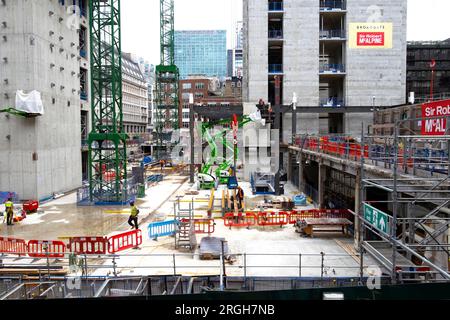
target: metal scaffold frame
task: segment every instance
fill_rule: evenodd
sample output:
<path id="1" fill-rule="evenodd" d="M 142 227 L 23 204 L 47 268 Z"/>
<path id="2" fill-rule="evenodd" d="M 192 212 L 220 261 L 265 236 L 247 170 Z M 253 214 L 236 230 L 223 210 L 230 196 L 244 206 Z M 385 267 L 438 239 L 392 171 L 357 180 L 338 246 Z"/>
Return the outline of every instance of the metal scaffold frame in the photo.
<path id="1" fill-rule="evenodd" d="M 360 204 L 357 214 L 359 230 L 358 239 L 360 253 L 368 252 L 388 270 L 393 284 L 419 278 L 429 281 L 450 281 L 450 275 L 448 271 L 449 253 L 448 235 L 450 224 L 450 137 L 447 129 L 446 135 L 434 136 L 425 136 L 420 134 L 420 123 L 426 123 L 421 117 L 395 121 L 394 136 L 362 135 L 362 146 L 368 146 L 368 157 L 361 157 L 360 194 Z M 366 171 L 368 165 L 381 165 L 392 169 L 392 177 L 382 178 L 372 178 Z M 367 194 L 368 188 L 384 191 L 388 195 L 386 200 L 370 199 Z M 377 237 L 383 241 L 372 241 L 369 236 Z"/>
<path id="2" fill-rule="evenodd" d="M 92 102 L 91 111 L 92 130 L 89 136 L 89 196 L 91 202 L 122 203 L 127 200 L 126 141 L 128 137 L 123 131 L 122 94 L 122 74 L 120 0 L 110 0 L 106 1 L 94 0 L 89 3 L 90 31 L 91 94 Z"/>
<path id="3" fill-rule="evenodd" d="M 160 0 L 160 33 L 161 41 L 160 45 L 161 55 L 161 61 L 160 65 L 156 67 L 156 84 L 157 98 L 155 129 L 157 152 L 158 159 L 167 156 L 162 153 L 163 148 L 170 149 L 173 131 L 179 128 L 178 110 L 179 104 L 178 92 L 179 70 L 175 64 L 174 57 L 174 0 Z"/>

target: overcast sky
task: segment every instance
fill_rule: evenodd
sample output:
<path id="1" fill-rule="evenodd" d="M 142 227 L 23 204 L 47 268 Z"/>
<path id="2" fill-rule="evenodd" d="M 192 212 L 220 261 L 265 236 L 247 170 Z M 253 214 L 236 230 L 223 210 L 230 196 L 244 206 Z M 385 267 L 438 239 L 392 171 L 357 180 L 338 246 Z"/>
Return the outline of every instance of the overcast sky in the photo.
<path id="1" fill-rule="evenodd" d="M 122 45 L 123 51 L 130 52 L 143 57 L 153 64 L 159 64 L 159 0 L 128 0 L 121 2 L 122 8 Z M 234 40 L 236 22 L 242 20 L 242 0 L 175 0 L 175 30 L 197 30 L 218 29 L 227 30 L 228 47 L 231 47 Z M 450 21 L 449 17 L 450 5 L 450 0 L 408 0 L 408 40 L 442 40 L 450 38 Z"/>

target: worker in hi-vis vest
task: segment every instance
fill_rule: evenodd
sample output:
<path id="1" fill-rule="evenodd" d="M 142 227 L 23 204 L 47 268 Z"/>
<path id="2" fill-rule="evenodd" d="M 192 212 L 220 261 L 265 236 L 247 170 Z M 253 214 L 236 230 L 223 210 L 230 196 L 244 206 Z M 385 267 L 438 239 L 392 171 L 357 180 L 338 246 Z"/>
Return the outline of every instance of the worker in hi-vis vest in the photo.
<path id="1" fill-rule="evenodd" d="M 132 228 L 137 230 L 139 228 L 138 225 L 138 219 L 139 209 L 135 206 L 134 202 L 130 202 L 131 209 L 131 213 L 129 218 L 128 223 Z"/>
<path id="2" fill-rule="evenodd" d="M 13 203 L 11 198 L 9 198 L 5 203 L 6 212 L 7 216 L 7 225 L 13 225 Z"/>

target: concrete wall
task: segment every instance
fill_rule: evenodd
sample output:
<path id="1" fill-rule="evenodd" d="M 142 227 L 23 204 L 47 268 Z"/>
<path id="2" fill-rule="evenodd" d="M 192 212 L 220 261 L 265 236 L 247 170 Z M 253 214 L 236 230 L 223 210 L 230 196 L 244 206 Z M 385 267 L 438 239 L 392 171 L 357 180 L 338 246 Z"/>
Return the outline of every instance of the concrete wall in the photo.
<path id="1" fill-rule="evenodd" d="M 290 105 L 292 102 L 293 93 L 296 93 L 298 101 L 297 106 L 318 106 L 319 102 L 319 19 L 319 1 L 313 0 L 284 0 L 284 6 L 285 10 L 283 27 L 284 31 L 284 61 L 283 104 Z M 297 116 L 297 133 L 318 133 L 318 114 L 303 114 Z M 292 128 L 292 115 L 288 114 L 283 117 L 283 140 L 290 143 Z"/>
<path id="2" fill-rule="evenodd" d="M 244 28 L 245 40 L 244 48 L 243 101 L 248 102 L 258 102 L 261 97 L 267 101 L 268 95 L 268 2 L 259 0 L 243 0 L 244 10 Z"/>
<path id="3" fill-rule="evenodd" d="M 407 11 L 407 0 L 382 0 L 374 2 L 370 0 L 347 0 L 347 33 L 349 29 L 349 23 L 370 22 L 377 5 L 380 15 L 379 22 L 393 22 L 393 49 L 350 49 L 347 44 L 347 56 L 346 99 L 347 105 L 358 106 L 372 106 L 372 97 L 375 97 L 375 106 L 390 106 L 403 104 L 406 98 L 406 85 Z M 374 115 L 368 114 L 364 115 L 346 115 L 346 132 L 352 132 L 356 129 L 360 134 L 361 122 L 372 121 Z"/>
<path id="4" fill-rule="evenodd" d="M 24 119 L 3 114 L 0 117 L 0 190 L 17 192 L 21 199 L 40 199 L 54 193 L 73 189 L 81 186 L 81 144 L 79 80 L 78 75 L 80 66 L 78 48 L 78 33 L 68 27 L 66 23 L 70 16 L 57 0 L 45 1 L 35 0 L 6 1 L 6 6 L 0 5 L 0 21 L 8 23 L 6 28 L 0 28 L 1 43 L 0 48 L 0 74 L 2 78 L 0 85 L 0 106 L 14 106 L 15 91 L 19 89 L 28 91 L 35 90 L 41 92 L 46 115 L 32 119 Z M 33 162 L 33 152 L 38 157 Z M 5 56 L 9 62 L 2 61 Z M 7 85 L 2 79 L 8 79 Z M 9 95 L 9 99 L 5 98 L 5 93 Z"/>

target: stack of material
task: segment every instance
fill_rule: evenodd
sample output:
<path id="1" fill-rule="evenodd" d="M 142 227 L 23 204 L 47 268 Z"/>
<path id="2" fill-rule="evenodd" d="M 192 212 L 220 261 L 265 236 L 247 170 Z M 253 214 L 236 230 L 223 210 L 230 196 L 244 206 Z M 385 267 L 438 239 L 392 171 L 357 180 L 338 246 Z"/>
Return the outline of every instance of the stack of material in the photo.
<path id="1" fill-rule="evenodd" d="M 229 249 L 228 244 L 225 238 L 208 237 L 204 237 L 201 242 L 199 252 L 201 260 L 209 260 L 220 259 L 220 255 L 222 254 L 222 241 L 223 243 L 223 250 L 224 258 L 227 259 L 228 257 Z"/>
<path id="2" fill-rule="evenodd" d="M 292 210 L 295 206 L 294 202 L 290 199 L 288 197 L 280 196 L 282 197 L 277 197 L 272 200 L 273 207 L 276 209 L 283 210 Z"/>

